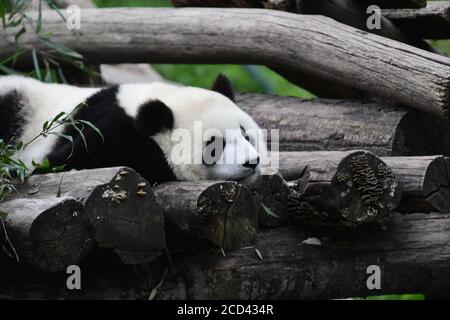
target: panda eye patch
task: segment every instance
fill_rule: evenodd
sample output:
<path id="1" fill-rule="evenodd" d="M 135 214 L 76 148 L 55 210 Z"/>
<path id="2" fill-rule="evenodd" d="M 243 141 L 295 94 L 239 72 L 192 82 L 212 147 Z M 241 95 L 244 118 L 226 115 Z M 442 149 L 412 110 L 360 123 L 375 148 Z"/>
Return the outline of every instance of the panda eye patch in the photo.
<path id="1" fill-rule="evenodd" d="M 243 137 L 246 139 L 244 140 L 250 141 L 250 137 L 246 134 L 245 130 L 241 125 L 240 127 Z"/>

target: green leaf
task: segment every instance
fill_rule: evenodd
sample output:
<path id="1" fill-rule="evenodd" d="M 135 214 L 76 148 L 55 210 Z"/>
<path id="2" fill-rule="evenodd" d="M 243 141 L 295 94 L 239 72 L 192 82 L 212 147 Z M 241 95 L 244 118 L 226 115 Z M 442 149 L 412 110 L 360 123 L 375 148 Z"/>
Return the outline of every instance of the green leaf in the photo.
<path id="1" fill-rule="evenodd" d="M 281 217 L 276 214 L 269 208 L 263 203 L 261 203 L 261 205 L 268 215 L 272 216 L 276 218 L 280 218 Z"/>
<path id="2" fill-rule="evenodd" d="M 8 213 L 3 211 L 0 211 L 0 218 L 4 218 L 3 219 L 7 217 Z"/>
<path id="3" fill-rule="evenodd" d="M 85 124 L 90 127 L 101 137 L 103 142 L 105 141 L 104 137 L 99 129 L 94 125 L 90 122 L 89 121 L 81 120 L 76 120 L 79 122 Z"/>
<path id="4" fill-rule="evenodd" d="M 34 48 L 32 51 L 32 55 L 33 63 L 36 75 L 36 77 L 38 80 L 42 80 L 42 77 L 41 73 L 38 59 L 36 50 Z"/>

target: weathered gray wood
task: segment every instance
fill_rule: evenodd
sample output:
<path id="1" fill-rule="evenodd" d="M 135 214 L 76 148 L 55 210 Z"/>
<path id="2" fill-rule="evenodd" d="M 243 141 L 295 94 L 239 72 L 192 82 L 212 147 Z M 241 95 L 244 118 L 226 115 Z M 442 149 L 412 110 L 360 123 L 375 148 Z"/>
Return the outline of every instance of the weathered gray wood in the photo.
<path id="1" fill-rule="evenodd" d="M 395 40 L 423 49 L 432 52 L 439 53 L 439 51 L 434 48 L 428 43 L 415 35 L 410 33 L 408 29 L 401 30 L 392 22 L 387 18 L 383 16 L 380 17 L 381 28 L 369 29 L 367 27 L 368 14 L 366 12 L 366 6 L 363 5 L 353 0 L 299 0 L 295 9 L 296 12 L 303 14 L 317 14 L 327 16 L 347 25 L 372 33 Z"/>
<path id="2" fill-rule="evenodd" d="M 382 15 L 389 19 L 402 29 L 410 32 L 420 37 L 428 39 L 450 39 L 450 1 L 428 1 L 426 8 L 416 9 L 386 9 L 382 10 Z"/>
<path id="3" fill-rule="evenodd" d="M 428 212 L 433 212 L 450 213 L 450 177 L 449 173 L 450 165 L 450 160 L 442 156 L 426 156 L 424 157 L 385 157 L 381 158 L 389 167 L 402 186 L 403 194 L 400 205 L 394 210 L 407 213 Z M 328 156 L 323 152 L 279 152 L 280 173 L 288 180 L 292 180 L 297 179 L 304 174 L 305 168 L 304 162 L 309 158 L 315 157 L 319 159 Z"/>
<path id="4" fill-rule="evenodd" d="M 62 271 L 70 265 L 79 263 L 84 258 L 91 248 L 93 231 L 90 225 L 82 204 L 70 196 L 58 197 L 47 194 L 41 199 L 11 199 L 0 203 L 0 210 L 9 214 L 0 223 L 0 243 L 8 236 L 9 240 L 7 247 L 13 261 L 26 263 L 43 271 L 52 272 Z"/>
<path id="5" fill-rule="evenodd" d="M 31 176 L 24 185 L 19 188 L 19 193 L 14 195 L 13 199 L 27 199 L 31 200 L 47 198 L 50 194 L 56 198 L 58 191 L 62 196 L 75 198 L 83 204 L 90 221 L 94 228 L 94 238 L 100 248 L 109 248 L 114 250 L 124 263 L 135 264 L 150 262 L 165 249 L 164 217 L 161 209 L 157 204 L 151 188 L 141 176 L 130 168 L 116 167 L 98 169 L 75 171 L 60 173 Z"/>
<path id="6" fill-rule="evenodd" d="M 280 172 L 286 180 L 297 180 L 297 184 L 292 190 L 289 205 L 289 210 L 294 219 L 302 223 L 307 223 L 311 220 L 324 219 L 332 223 L 348 225 L 358 225 L 386 218 L 399 204 L 402 193 L 401 186 L 390 169 L 381 160 L 371 153 L 364 151 L 341 152 L 337 151 L 280 153 Z"/>
<path id="7" fill-rule="evenodd" d="M 336 150 L 365 149 L 382 156 L 433 155 L 437 154 L 450 155 L 450 140 L 448 132 L 449 122 L 425 113 L 392 105 L 373 102 L 367 103 L 344 100 L 306 100 L 290 97 L 278 97 L 269 95 L 253 94 L 243 94 L 237 96 L 237 103 L 257 121 L 262 128 L 269 129 L 279 129 L 279 142 L 280 151 Z"/>
<path id="8" fill-rule="evenodd" d="M 180 7 L 189 7 L 193 6 L 206 7 L 241 7 L 245 8 L 252 7 L 261 7 L 261 0 L 172 0 L 172 5 Z"/>
<path id="9" fill-rule="evenodd" d="M 285 223 L 289 219 L 288 206 L 288 199 L 290 192 L 287 182 L 278 174 L 272 175 L 262 175 L 253 183 L 248 187 L 253 191 L 258 208 L 258 220 L 259 224 L 268 227 L 277 227 Z"/>
<path id="10" fill-rule="evenodd" d="M 227 253 L 225 257 L 215 250 L 173 255 L 175 267 L 179 272 L 177 281 L 171 281 L 169 277 L 157 276 L 153 279 L 155 284 L 164 279 L 155 299 L 331 299 L 403 293 L 422 293 L 429 299 L 450 297 L 450 272 L 447 262 L 450 258 L 450 214 L 422 214 L 404 215 L 394 214 L 385 229 L 366 228 L 338 234 L 321 234 L 294 226 L 262 230 L 259 234 L 255 246 Z M 129 267 L 102 257 L 94 257 L 99 259 L 95 261 L 86 261 L 82 270 L 82 290 L 68 290 L 66 286 L 67 273 L 46 274 L 19 267 L 4 267 L 0 273 L 0 299 L 148 299 L 154 285 L 144 286 L 145 279 L 139 279 Z M 367 285 L 368 274 L 366 269 L 371 265 L 378 265 L 381 269 L 381 290 L 368 290 Z M 311 237 L 317 237 L 321 242 L 321 246 L 307 245 L 304 241 Z M 261 259 L 256 252 L 255 247 L 259 250 Z M 162 265 L 163 270 L 168 266 Z"/>
<path id="11" fill-rule="evenodd" d="M 60 8 L 66 8 L 70 6 L 71 5 L 75 5 L 81 8 L 82 9 L 90 8 L 94 8 L 96 7 L 94 3 L 90 0 L 53 0 L 53 4 L 54 3 Z"/>
<path id="12" fill-rule="evenodd" d="M 353 0 L 355 1 L 368 6 L 371 5 L 377 5 L 382 8 L 422 8 L 426 6 L 428 1 L 424 0 Z"/>
<path id="13" fill-rule="evenodd" d="M 428 157 L 386 157 L 382 159 L 391 169 L 402 185 L 404 191 L 402 200 L 397 211 L 404 212 L 433 212 L 450 213 L 450 159 L 442 156 L 430 156 Z"/>
<path id="14" fill-rule="evenodd" d="M 238 183 L 234 182 L 195 181 L 191 182 L 169 182 L 154 186 L 155 195 L 165 215 L 169 251 L 178 249 L 195 250 L 202 246 L 214 245 L 226 249 L 236 249 L 253 244 L 255 240 L 258 224 L 257 208 L 251 192 L 248 188 Z"/>
<path id="15" fill-rule="evenodd" d="M 166 281 L 159 291 L 158 299 L 330 299 L 404 293 L 424 293 L 427 299 L 450 297 L 450 270 L 446 262 L 450 259 L 450 215 L 434 214 L 426 215 L 416 214 L 403 216 L 398 214 L 394 214 L 385 230 L 366 228 L 345 233 L 323 235 L 293 227 L 262 230 L 255 246 L 230 253 L 225 257 L 213 252 L 206 252 L 195 255 L 181 255 L 173 259 L 180 273 L 178 280 L 173 282 Z M 367 268 L 372 265 L 378 265 L 381 270 L 381 290 L 371 290 L 367 289 L 367 281 L 372 272 L 368 275 Z M 303 242 L 310 237 L 317 237 L 321 242 L 321 246 L 309 245 Z M 258 257 L 255 248 L 260 251 L 262 259 Z"/>
<path id="16" fill-rule="evenodd" d="M 450 59 L 430 53 L 375 35 L 362 33 L 357 29 L 343 25 L 326 17 L 309 15 L 295 15 L 279 11 L 254 9 L 237 9 L 233 10 L 208 8 L 158 9 L 92 9 L 83 11 L 83 41 L 79 41 L 70 30 L 61 27 L 60 17 L 54 12 L 44 12 L 43 23 L 55 42 L 65 44 L 82 54 L 90 63 L 120 63 L 124 62 L 197 63 L 249 63 L 273 65 L 329 79 L 380 97 L 410 106 L 443 117 L 448 117 L 450 82 Z M 8 57 L 16 51 L 14 36 L 16 29 L 7 30 L 0 45 L 0 58 Z M 43 47 L 34 35 L 30 33 L 23 35 L 20 39 L 23 46 Z M 128 50 L 132 44 L 134 50 Z"/>

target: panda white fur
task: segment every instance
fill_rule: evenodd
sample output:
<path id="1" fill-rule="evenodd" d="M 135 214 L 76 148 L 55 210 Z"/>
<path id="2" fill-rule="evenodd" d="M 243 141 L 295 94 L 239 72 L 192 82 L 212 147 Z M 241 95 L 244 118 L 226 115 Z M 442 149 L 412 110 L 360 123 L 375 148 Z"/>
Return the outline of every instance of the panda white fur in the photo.
<path id="1" fill-rule="evenodd" d="M 136 170 L 152 183 L 174 180 L 192 180 L 217 179 L 238 180 L 258 174 L 260 167 L 260 158 L 267 152 L 262 134 L 254 120 L 234 103 L 233 91 L 228 80 L 223 75 L 217 78 L 211 90 L 189 87 L 184 87 L 161 83 L 137 84 L 127 84 L 105 88 L 83 88 L 58 84 L 46 84 L 33 79 L 15 76 L 0 77 L 0 137 L 6 141 L 13 139 L 25 142 L 29 141 L 41 131 L 43 123 L 62 111 L 71 113 L 81 102 L 86 104 L 75 113 L 76 119 L 89 121 L 101 131 L 104 141 L 91 127 L 85 126 L 84 132 L 87 142 L 87 151 L 79 134 L 70 126 L 57 128 L 58 132 L 72 136 L 74 141 L 73 145 L 65 139 L 54 135 L 38 139 L 17 156 L 31 168 L 32 161 L 41 162 L 46 158 L 54 165 L 66 164 L 68 169 L 84 169 L 117 166 L 128 166 Z M 172 153 L 179 143 L 174 136 L 179 131 L 193 134 L 200 120 L 203 137 L 199 140 L 193 139 L 192 146 L 193 159 L 201 159 L 200 163 L 193 161 L 182 162 L 173 160 Z M 213 161 L 205 161 L 206 152 L 211 144 L 217 145 L 217 141 L 225 147 L 219 154 L 212 153 Z M 240 133 L 229 139 L 227 133 L 230 129 Z"/>

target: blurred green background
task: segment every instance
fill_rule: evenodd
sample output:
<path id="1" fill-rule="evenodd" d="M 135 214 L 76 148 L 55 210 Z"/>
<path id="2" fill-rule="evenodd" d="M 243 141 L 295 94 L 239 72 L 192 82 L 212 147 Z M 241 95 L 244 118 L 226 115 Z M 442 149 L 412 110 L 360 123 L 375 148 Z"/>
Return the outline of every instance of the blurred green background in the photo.
<path id="1" fill-rule="evenodd" d="M 286 96 L 295 96 L 305 98 L 310 98 L 314 96 L 307 91 L 287 81 L 276 73 L 263 66 L 221 65 L 187 64 L 153 64 L 154 68 L 164 77 L 169 80 L 182 83 L 188 85 L 209 88 L 211 84 L 219 73 L 225 74 L 232 82 L 235 89 L 241 92 L 257 92 L 268 93 Z M 102 7 L 172 7 L 170 0 L 94 0 L 97 6 Z M 446 52 L 450 55 L 450 41 L 429 41 L 435 46 Z"/>

